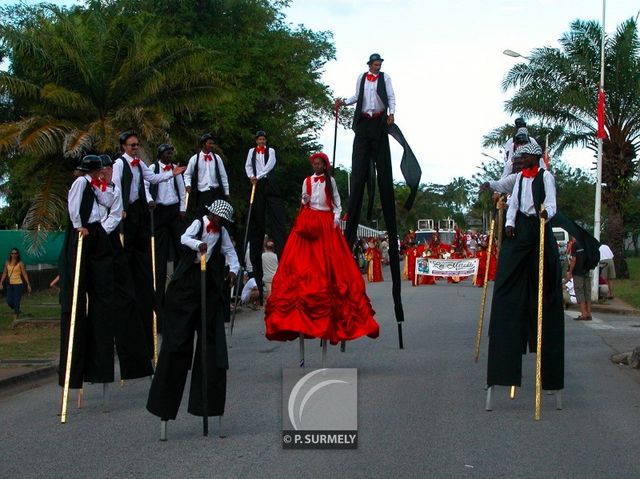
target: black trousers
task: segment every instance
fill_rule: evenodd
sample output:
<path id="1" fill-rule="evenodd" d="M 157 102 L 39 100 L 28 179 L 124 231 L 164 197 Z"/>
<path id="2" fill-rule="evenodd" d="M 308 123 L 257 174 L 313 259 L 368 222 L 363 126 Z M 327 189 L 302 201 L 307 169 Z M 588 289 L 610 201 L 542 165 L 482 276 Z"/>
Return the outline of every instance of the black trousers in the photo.
<path id="1" fill-rule="evenodd" d="M 107 234 L 99 223 L 88 224 L 89 235 L 83 237 L 83 248 L 79 282 L 70 383 L 71 388 L 82 388 L 83 381 L 95 383 L 108 383 L 114 381 L 114 350 L 113 346 L 114 326 L 112 310 L 113 284 L 113 254 Z M 59 375 L 59 386 L 64 386 L 70 328 L 71 308 L 63 308 L 61 315 L 61 333 Z M 68 249 L 65 253 L 71 268 L 70 275 L 71 285 L 64 290 L 72 294 L 77 246 L 77 232 L 76 237 L 70 239 Z M 62 304 L 72 304 L 70 300 Z"/>
<path id="2" fill-rule="evenodd" d="M 140 198 L 128 206 L 126 217 L 123 221 L 124 241 L 124 256 L 130 267 L 136 300 L 135 306 L 136 312 L 134 320 L 141 322 L 145 335 L 147 351 L 152 359 L 154 350 L 153 323 L 154 293 L 152 279 L 151 252 L 150 221 L 148 207 Z"/>
<path id="3" fill-rule="evenodd" d="M 537 324 L 537 300 L 539 261 L 539 218 L 527 217 L 519 213 L 516 219 L 515 238 L 504 238 L 500 253 L 495 283 L 490 320 L 487 380 L 488 385 L 520 386 L 522 373 L 522 355 L 526 353 L 528 345 L 530 352 L 536 352 Z M 560 268 L 558 248 L 550 227 L 545 227 L 542 350 L 542 387 L 546 390 L 561 390 L 564 385 L 564 317 Z"/>
<path id="4" fill-rule="evenodd" d="M 225 198 L 224 191 L 222 187 L 218 187 L 203 191 L 198 191 L 197 198 L 196 212 L 197 218 L 207 215 L 209 212 L 206 207 L 210 205 L 216 200 Z"/>
<path id="5" fill-rule="evenodd" d="M 135 287 L 131 270 L 119 237 L 118 230 L 114 230 L 109 236 L 114 254 L 113 260 L 114 272 L 114 292 L 112 308 L 115 325 L 115 343 L 120 365 L 120 377 L 124 380 L 150 376 L 154 373 L 147 342 L 147 336 L 143 328 L 142 322 L 137 318 L 137 313 Z"/>
<path id="6" fill-rule="evenodd" d="M 400 276 L 399 255 L 392 168 L 388 135 L 386 131 L 386 114 L 377 118 L 369 119 L 362 118 L 356 125 L 352 156 L 351 192 L 349 200 L 347 225 L 345 231 L 345 237 L 351 250 L 356 242 L 357 228 L 359 223 L 366 183 L 371 173 L 370 168 L 375 167 L 377 176 L 377 182 L 385 225 L 389 236 L 389 253 L 390 269 L 393 283 L 392 288 L 396 321 L 404 321 L 404 316 L 400 296 L 401 281 Z"/>
<path id="7" fill-rule="evenodd" d="M 154 217 L 155 253 L 155 277 L 156 283 L 155 300 L 158 328 L 158 332 L 161 333 L 164 319 L 165 293 L 167 284 L 167 265 L 169 261 L 177 258 L 181 248 L 180 238 L 186 229 L 185 222 L 179 211 L 179 203 L 172 205 L 164 205 L 158 204 L 150 214 Z"/>
<path id="8" fill-rule="evenodd" d="M 173 281 L 169 284 L 166 304 L 165 329 L 158 363 L 149 394 L 147 405 L 148 411 L 162 419 L 175 419 L 180 405 L 189 368 L 193 365 L 192 370 L 188 411 L 192 415 L 204 416 L 202 398 L 201 327 L 201 284 L 199 264 L 195 263 L 178 281 Z M 214 290 L 214 281 L 207 280 L 207 332 L 206 336 L 207 352 L 207 389 L 208 395 L 207 416 L 223 416 L 226 400 L 226 372 L 228 364 L 221 295 Z M 197 331 L 198 338 L 194 356 L 194 335 Z"/>
<path id="9" fill-rule="evenodd" d="M 263 290 L 263 280 L 262 257 L 267 215 L 269 222 L 276 253 L 280 259 L 286 240 L 286 216 L 283 202 L 275 179 L 264 177 L 257 182 L 249 229 L 250 259 L 252 264 L 254 277 L 261 295 Z M 241 251 L 241 257 L 244 258 L 245 251 Z"/>

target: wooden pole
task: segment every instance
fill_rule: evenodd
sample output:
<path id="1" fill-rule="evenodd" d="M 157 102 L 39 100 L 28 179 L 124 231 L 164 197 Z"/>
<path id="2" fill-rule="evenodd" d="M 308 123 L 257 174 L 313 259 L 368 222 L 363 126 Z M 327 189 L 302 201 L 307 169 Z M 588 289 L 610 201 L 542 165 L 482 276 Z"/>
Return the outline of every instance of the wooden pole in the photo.
<path id="1" fill-rule="evenodd" d="M 207 349 L 206 345 L 207 327 L 207 321 L 206 302 L 207 298 L 206 289 L 206 270 L 207 266 L 206 261 L 206 253 L 201 253 L 200 260 L 201 282 L 201 330 L 200 334 L 201 350 L 202 387 L 203 415 L 203 436 L 208 436 L 208 388 L 207 365 Z"/>
<path id="2" fill-rule="evenodd" d="M 535 403 L 534 420 L 540 420 L 541 416 L 541 392 L 542 388 L 541 383 L 542 344 L 542 331 L 543 307 L 544 251 L 545 227 L 545 219 L 541 217 L 540 222 L 539 247 L 539 264 L 538 287 L 538 294 L 537 299 L 538 303 L 537 312 L 537 326 L 536 359 L 535 384 Z M 541 212 L 545 210 L 543 205 L 541 205 Z"/>
<path id="3" fill-rule="evenodd" d="M 83 241 L 83 236 L 81 232 L 78 232 L 78 237 L 75 266 L 72 299 L 72 304 L 67 352 L 66 363 L 64 386 L 63 391 L 61 415 L 61 423 L 65 425 L 67 417 L 68 399 L 70 384 L 71 369 L 73 356 L 73 348 L 75 333 L 75 329 L 77 306 L 79 283 L 82 257 Z"/>
<path id="4" fill-rule="evenodd" d="M 487 251 L 487 257 L 484 275 L 484 279 L 482 296 L 479 319 L 476 336 L 475 362 L 477 363 L 479 359 L 481 339 L 483 327 L 488 282 L 488 278 L 491 261 L 494 233 L 495 219 L 492 219 L 490 225 L 489 245 Z"/>

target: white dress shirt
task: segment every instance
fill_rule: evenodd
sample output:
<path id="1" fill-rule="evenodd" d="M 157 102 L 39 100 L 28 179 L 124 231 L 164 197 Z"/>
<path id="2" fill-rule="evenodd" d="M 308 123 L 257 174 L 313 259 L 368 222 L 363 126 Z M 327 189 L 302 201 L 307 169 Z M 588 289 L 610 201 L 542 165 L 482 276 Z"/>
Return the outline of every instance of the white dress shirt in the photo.
<path id="1" fill-rule="evenodd" d="M 362 107 L 362 113 L 370 115 L 381 112 L 385 110 L 384 104 L 377 93 L 378 78 L 374 82 L 365 79 L 364 84 L 364 89 Z M 396 101 L 395 100 L 395 95 L 389 75 L 385 73 L 384 76 L 388 102 L 388 106 L 389 114 L 395 114 Z M 363 76 L 368 74 L 368 72 L 359 75 L 357 81 L 355 94 L 351 97 L 345 100 L 345 105 L 350 105 L 356 103 L 358 99 L 361 84 Z"/>
<path id="2" fill-rule="evenodd" d="M 110 209 L 100 204 L 100 213 L 102 225 L 107 234 L 111 234 L 119 225 L 122 219 L 122 214 L 123 210 L 122 203 L 122 197 L 120 189 L 113 184 L 106 188 L 114 193 L 114 201 Z"/>
<path id="3" fill-rule="evenodd" d="M 319 178 L 324 178 L 324 174 L 320 175 L 315 174 L 311 176 L 311 193 L 310 197 L 307 201 L 303 201 L 303 204 L 307 204 L 311 209 L 323 211 L 331 211 L 327 204 L 326 197 L 325 183 L 314 179 Z M 334 178 L 331 177 L 333 192 L 332 202 L 333 206 L 334 222 L 339 221 L 341 212 L 341 201 L 337 186 Z M 307 194 L 307 182 L 305 178 L 302 187 L 302 194 L 303 196 Z"/>
<path id="4" fill-rule="evenodd" d="M 494 181 L 493 180 L 488 182 L 491 189 L 496 192 L 510 195 L 513 190 L 516 180 L 518 174 L 510 174 L 506 176 L 503 176 L 500 180 Z"/>
<path id="5" fill-rule="evenodd" d="M 210 259 L 214 246 L 222 234 L 221 252 L 225 256 L 226 262 L 229 266 L 231 271 L 237 275 L 240 267 L 237 255 L 227 231 L 224 227 L 220 227 L 220 232 L 207 232 L 207 226 L 210 222 L 206 215 L 201 218 L 203 222 L 202 239 L 197 238 L 198 231 L 200 227 L 200 221 L 196 219 L 187 229 L 181 237 L 181 243 L 194 251 L 198 251 L 200 244 L 207 243 L 206 262 Z M 200 253 L 193 262 L 196 263 L 200 261 Z"/>
<path id="6" fill-rule="evenodd" d="M 92 209 L 87 223 L 93 223 L 100 222 L 100 214 L 99 203 L 109 207 L 114 203 L 114 193 L 108 189 L 103 193 L 100 188 L 91 187 L 92 177 L 87 174 L 76 179 L 71 186 L 68 195 L 68 210 L 72 224 L 74 228 L 79 228 L 83 226 L 80 216 L 80 208 L 84 192 L 86 187 L 93 188 L 96 199 L 93 203 Z"/>
<path id="7" fill-rule="evenodd" d="M 269 148 L 269 158 L 266 165 L 264 159 L 265 155 L 261 153 L 256 153 L 256 178 L 259 179 L 263 178 L 269 174 L 273 169 L 276 163 L 276 156 L 274 148 Z M 245 165 L 246 176 L 250 178 L 254 176 L 252 165 L 252 156 L 255 148 L 251 148 L 248 153 Z"/>
<path id="8" fill-rule="evenodd" d="M 225 195 L 229 196 L 229 186 L 228 177 L 222 160 L 217 154 L 209 153 L 212 157 L 212 161 L 205 161 L 205 154 L 202 150 L 199 154 L 193 155 L 190 159 L 186 170 L 184 174 L 184 182 L 187 187 L 191 187 L 196 161 L 198 161 L 198 190 L 203 192 L 213 188 L 222 187 Z M 216 163 L 220 174 L 222 185 L 219 185 L 217 177 L 215 173 L 215 167 Z"/>
<path id="9" fill-rule="evenodd" d="M 520 179 L 523 173 L 519 172 L 516 176 L 515 184 L 510 198 L 508 204 L 508 208 L 506 216 L 506 226 L 510 226 L 515 227 L 515 221 L 518 210 L 519 211 L 529 216 L 536 215 L 533 199 L 532 189 L 532 185 L 534 178 L 522 178 L 522 204 L 519 203 L 519 195 Z M 557 212 L 555 181 L 553 175 L 545 170 L 543 175 L 543 179 L 545 195 L 544 205 L 548 215 L 548 219 L 551 219 Z"/>
<path id="10" fill-rule="evenodd" d="M 170 206 L 180 202 L 180 212 L 186 212 L 186 191 L 184 181 L 182 175 L 176 175 L 176 182 L 172 181 L 168 181 L 158 184 L 158 188 L 155 202 L 160 205 Z M 158 160 L 159 170 L 161 173 L 167 165 L 160 161 Z M 176 192 L 175 183 L 177 183 L 178 190 Z"/>
<path id="11" fill-rule="evenodd" d="M 128 163 L 133 175 L 130 188 L 129 199 L 129 204 L 133 203 L 139 199 L 140 195 L 139 191 L 140 173 L 141 170 L 145 184 L 145 190 L 147 201 L 153 201 L 148 189 L 148 183 L 156 184 L 173 178 L 173 171 L 161 172 L 155 175 L 146 164 L 141 160 L 139 164 L 140 168 L 131 166 L 132 157 L 125 153 L 122 156 Z M 118 188 L 122 188 L 123 170 L 124 166 L 122 161 L 115 161 L 112 168 L 112 181 Z"/>

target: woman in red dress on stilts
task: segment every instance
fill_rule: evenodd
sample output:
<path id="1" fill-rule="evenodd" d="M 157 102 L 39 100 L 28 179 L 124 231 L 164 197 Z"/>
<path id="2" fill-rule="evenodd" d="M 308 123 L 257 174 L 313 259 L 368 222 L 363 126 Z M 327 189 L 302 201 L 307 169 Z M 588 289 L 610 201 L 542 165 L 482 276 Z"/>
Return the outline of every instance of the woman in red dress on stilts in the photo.
<path id="1" fill-rule="evenodd" d="M 341 204 L 335 180 L 329 175 L 330 164 L 326 153 L 316 153 L 310 158 L 315 174 L 306 178 L 302 186 L 302 207 L 289 236 L 272 283 L 272 291 L 265 308 L 266 337 L 271 340 L 287 341 L 296 339 L 300 336 L 330 340 L 332 344 L 365 336 L 376 338 L 379 334 L 379 327 L 373 316 L 374 311 L 366 294 L 364 280 L 354 260 L 339 226 Z"/>

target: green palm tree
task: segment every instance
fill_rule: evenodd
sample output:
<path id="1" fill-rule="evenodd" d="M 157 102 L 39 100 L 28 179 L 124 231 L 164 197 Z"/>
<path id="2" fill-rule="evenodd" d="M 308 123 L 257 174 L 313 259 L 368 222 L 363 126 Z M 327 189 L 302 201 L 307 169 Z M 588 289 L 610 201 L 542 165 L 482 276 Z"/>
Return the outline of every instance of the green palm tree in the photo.
<path id="1" fill-rule="evenodd" d="M 554 155 L 560 155 L 566 148 L 581 147 L 597 152 L 597 131 L 596 110 L 598 85 L 600 76 L 600 50 L 602 29 L 598 22 L 577 20 L 572 23 L 569 31 L 560 38 L 560 48 L 544 47 L 536 49 L 529 55 L 529 61 L 515 65 L 507 74 L 502 84 L 503 90 L 516 89 L 513 97 L 505 103 L 508 113 L 518 113 L 541 122 L 540 132 L 550 132 Z M 624 206 L 629 194 L 629 187 L 638 169 L 636 158 L 640 145 L 640 45 L 636 21 L 630 18 L 619 25 L 615 33 L 607 36 L 605 42 L 605 82 L 607 101 L 605 125 L 608 136 L 604 141 L 603 158 L 603 202 L 607 210 L 606 236 L 615 254 L 616 268 L 623 278 L 628 276 L 623 247 L 624 233 Z M 486 144 L 494 142 L 505 133 L 503 128 L 496 130 L 485 139 Z"/>
<path id="2" fill-rule="evenodd" d="M 26 9 L 20 21 L 0 23 L 0 39 L 11 63 L 9 71 L 0 73 L 0 101 L 11 106 L 10 120 L 0 124 L 0 152 L 8 162 L 21 162 L 20 174 L 27 176 L 37 185 L 33 202 L 23 225 L 36 232 L 59 225 L 64 215 L 66 189 L 71 179 L 69 172 L 83 155 L 89 152 L 113 154 L 118 151 L 118 136 L 121 131 L 132 129 L 138 133 L 143 146 L 153 145 L 167 140 L 169 127 L 177 116 L 195 114 L 203 103 L 215 101 L 220 78 L 211 67 L 211 52 L 186 40 L 164 35 L 159 23 L 142 14 L 130 17 L 116 15 L 94 3 L 90 9 L 63 10 L 50 5 Z"/>

